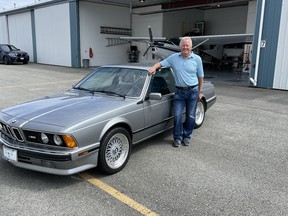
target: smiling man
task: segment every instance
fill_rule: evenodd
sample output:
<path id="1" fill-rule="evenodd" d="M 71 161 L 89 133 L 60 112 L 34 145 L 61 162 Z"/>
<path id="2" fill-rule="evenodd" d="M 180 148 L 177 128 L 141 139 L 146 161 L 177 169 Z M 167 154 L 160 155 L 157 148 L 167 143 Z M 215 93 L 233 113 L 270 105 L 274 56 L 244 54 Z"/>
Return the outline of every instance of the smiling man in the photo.
<path id="1" fill-rule="evenodd" d="M 160 62 L 157 62 L 154 66 L 149 69 L 149 75 L 154 74 L 158 68 L 163 67 L 171 67 L 174 73 L 176 85 L 176 89 L 174 99 L 174 117 L 173 146 L 178 147 L 182 144 L 186 146 L 190 145 L 191 134 L 192 134 L 195 124 L 195 119 L 197 103 L 202 97 L 202 89 L 204 78 L 204 74 L 202 60 L 199 56 L 192 52 L 192 41 L 190 37 L 183 37 L 180 42 L 179 47 L 180 45 L 181 52 L 173 54 Z M 182 124 L 182 114 L 185 107 L 186 107 L 186 116 L 184 124 Z"/>

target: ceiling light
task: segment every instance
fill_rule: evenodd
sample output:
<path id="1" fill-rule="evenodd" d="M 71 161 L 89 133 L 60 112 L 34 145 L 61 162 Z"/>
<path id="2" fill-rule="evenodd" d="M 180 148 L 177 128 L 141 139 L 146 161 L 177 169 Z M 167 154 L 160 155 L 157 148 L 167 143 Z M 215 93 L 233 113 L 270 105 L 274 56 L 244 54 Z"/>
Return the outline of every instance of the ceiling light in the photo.
<path id="1" fill-rule="evenodd" d="M 146 1 L 144 0 L 139 0 L 139 2 L 144 3 Z"/>

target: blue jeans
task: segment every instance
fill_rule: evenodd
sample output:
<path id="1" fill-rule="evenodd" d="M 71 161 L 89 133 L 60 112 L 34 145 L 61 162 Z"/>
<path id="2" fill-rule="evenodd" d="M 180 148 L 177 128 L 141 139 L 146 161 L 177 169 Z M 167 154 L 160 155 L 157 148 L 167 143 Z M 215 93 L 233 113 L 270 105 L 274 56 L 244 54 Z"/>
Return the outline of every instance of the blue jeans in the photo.
<path id="1" fill-rule="evenodd" d="M 199 91 L 197 86 L 192 89 L 188 90 L 182 90 L 176 89 L 174 97 L 174 130 L 173 132 L 174 140 L 178 140 L 181 141 L 185 139 L 190 139 L 195 125 L 196 107 L 197 107 L 198 97 Z M 182 119 L 184 108 L 186 108 L 186 116 L 184 124 L 182 123 Z"/>

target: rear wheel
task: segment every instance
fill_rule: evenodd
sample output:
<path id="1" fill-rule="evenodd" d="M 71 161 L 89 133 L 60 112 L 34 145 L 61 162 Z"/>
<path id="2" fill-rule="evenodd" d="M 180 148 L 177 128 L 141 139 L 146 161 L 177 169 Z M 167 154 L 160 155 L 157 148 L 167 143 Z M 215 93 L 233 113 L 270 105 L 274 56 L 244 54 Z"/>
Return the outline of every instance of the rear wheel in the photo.
<path id="1" fill-rule="evenodd" d="M 203 123 L 205 118 L 205 108 L 204 101 L 202 100 L 197 103 L 196 113 L 195 124 L 195 128 L 199 128 Z"/>
<path id="2" fill-rule="evenodd" d="M 130 156 L 131 148 L 131 137 L 129 133 L 125 128 L 119 127 L 118 128 L 114 128 L 107 132 L 103 139 L 102 140 L 100 145 L 99 160 L 99 168 L 104 172 L 109 174 L 113 174 L 119 171 L 124 168 L 128 161 Z"/>

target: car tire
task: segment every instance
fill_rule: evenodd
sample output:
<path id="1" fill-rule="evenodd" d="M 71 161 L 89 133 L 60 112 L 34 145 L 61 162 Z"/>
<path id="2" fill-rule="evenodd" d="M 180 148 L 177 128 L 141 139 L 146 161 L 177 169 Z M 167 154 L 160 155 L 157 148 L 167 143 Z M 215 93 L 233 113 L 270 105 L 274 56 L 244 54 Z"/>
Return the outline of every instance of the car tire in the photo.
<path id="1" fill-rule="evenodd" d="M 117 127 L 112 129 L 106 133 L 102 140 L 100 144 L 99 161 L 99 167 L 101 171 L 108 174 L 112 174 L 116 173 L 125 167 L 129 159 L 131 150 L 131 137 L 129 133 L 126 129 L 121 127 Z"/>
<path id="2" fill-rule="evenodd" d="M 197 104 L 195 119 L 195 128 L 197 128 L 201 127 L 202 123 L 203 124 L 205 117 L 205 105 L 203 100 L 200 100 Z"/>
<path id="3" fill-rule="evenodd" d="M 5 56 L 3 60 L 5 65 L 9 65 L 10 63 L 9 58 Z"/>

